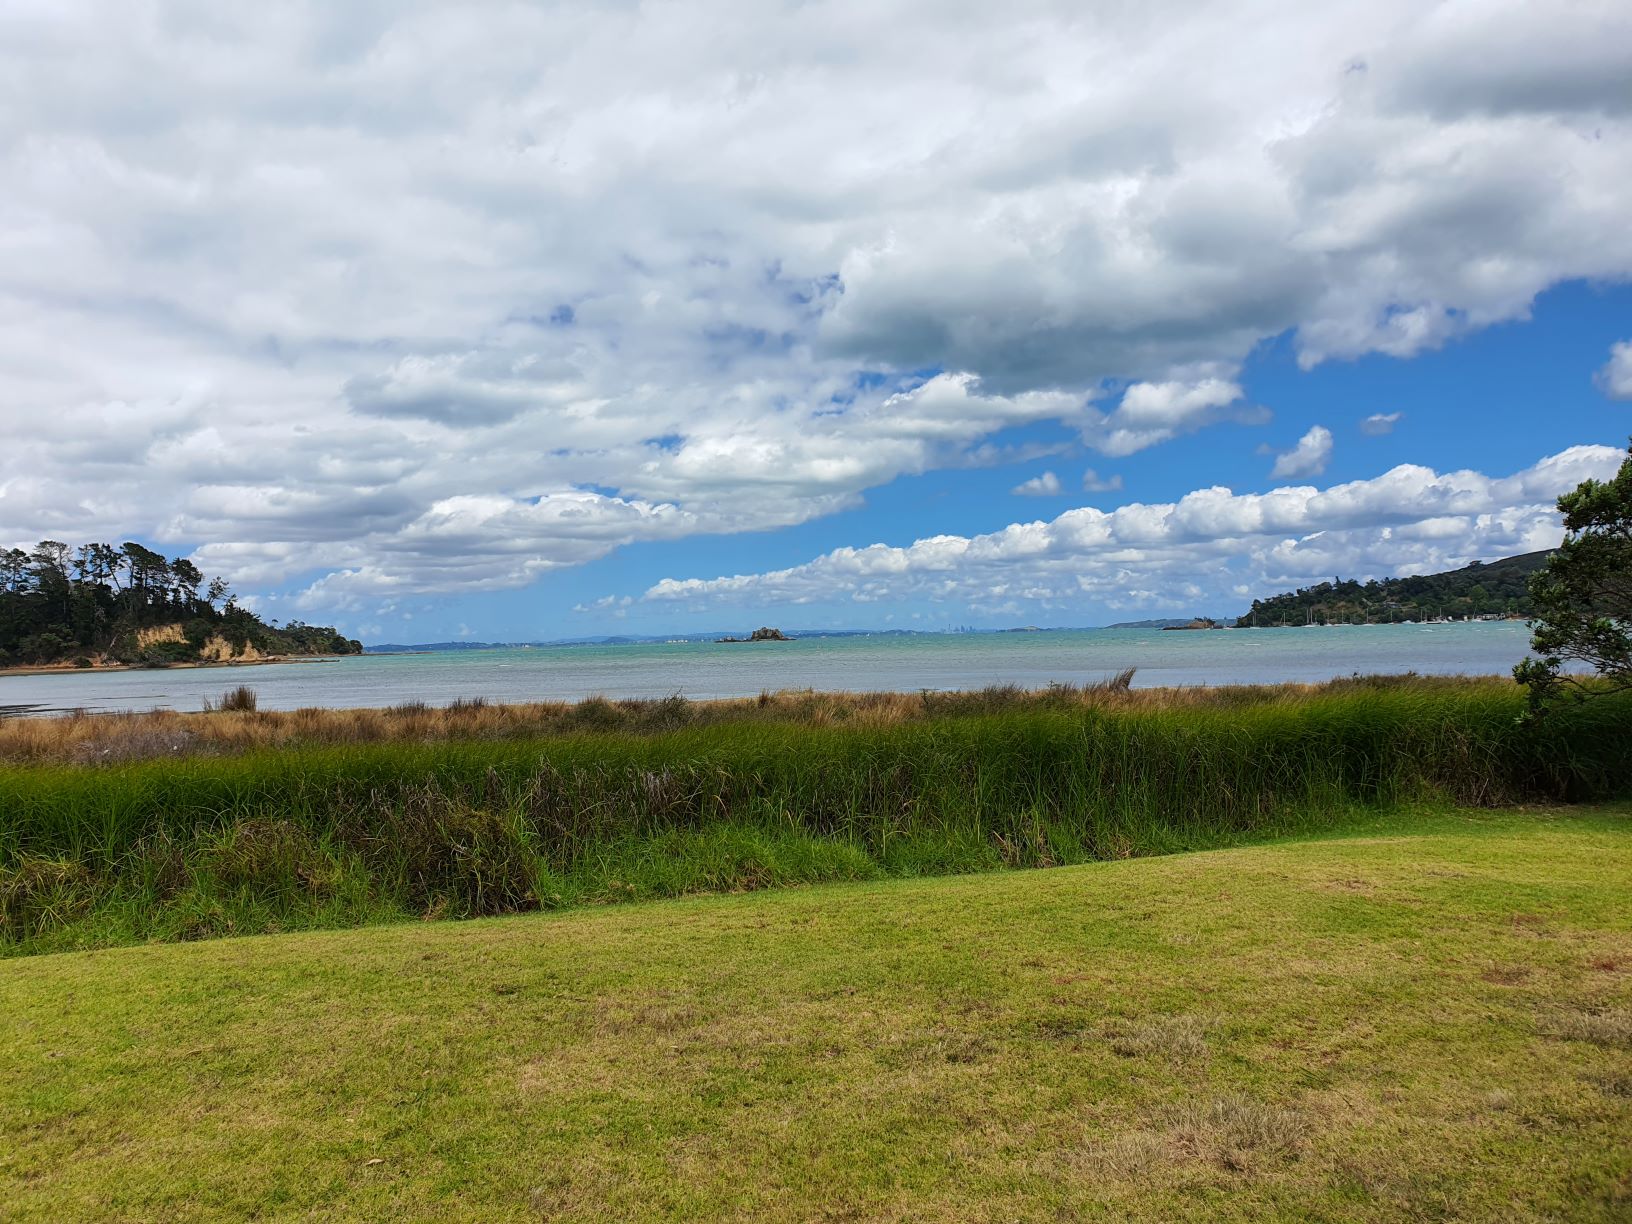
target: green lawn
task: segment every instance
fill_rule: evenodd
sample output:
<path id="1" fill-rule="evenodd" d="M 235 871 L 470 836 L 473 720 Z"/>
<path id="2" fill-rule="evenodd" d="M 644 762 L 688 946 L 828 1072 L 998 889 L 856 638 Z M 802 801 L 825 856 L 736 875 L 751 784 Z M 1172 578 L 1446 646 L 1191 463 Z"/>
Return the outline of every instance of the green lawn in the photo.
<path id="1" fill-rule="evenodd" d="M 1356 836 L 1038 871 L 816 887 L 542 915 L 148 946 L 0 961 L 0 1216 L 7 1220 L 293 1218 L 437 1219 L 1368 1220 L 1626 1220 L 1632 1217 L 1632 805 L 1526 813 L 1417 813 Z"/>

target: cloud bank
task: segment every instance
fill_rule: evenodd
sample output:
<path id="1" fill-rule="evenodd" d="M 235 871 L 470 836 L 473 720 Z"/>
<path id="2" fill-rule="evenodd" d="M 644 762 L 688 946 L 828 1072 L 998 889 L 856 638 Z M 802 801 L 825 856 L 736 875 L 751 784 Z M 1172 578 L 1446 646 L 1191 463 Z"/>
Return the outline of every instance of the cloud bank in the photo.
<path id="1" fill-rule="evenodd" d="M 840 510 L 897 476 L 993 459 L 992 434 L 1054 421 L 1106 456 L 1125 456 L 1195 430 L 1267 420 L 1236 382 L 1241 361 L 1265 338 L 1286 334 L 1304 366 L 1376 352 L 1405 357 L 1500 320 L 1523 318 L 1538 292 L 1567 278 L 1632 276 L 1625 184 L 1632 159 L 1632 9 L 1623 3 L 1368 3 L 1097 6 L 1029 0 L 998 7 L 848 0 L 806 5 L 393 4 L 236 6 L 152 0 L 12 6 L 0 39 L 0 489 L 0 540 L 143 533 L 250 587 L 301 581 L 309 607 L 522 584 L 630 543 L 786 526 Z M 1626 382 L 1619 348 L 1603 382 L 1617 396 Z"/>
<path id="2" fill-rule="evenodd" d="M 1470 471 L 1440 473 L 1417 465 L 1401 465 L 1378 477 L 1329 487 L 1287 486 L 1261 494 L 1237 494 L 1222 486 L 1197 490 L 1170 504 L 1130 503 L 1109 511 L 1082 506 L 1046 522 L 1015 523 L 997 532 L 975 536 L 935 535 L 902 547 L 842 548 L 790 569 L 707 579 L 664 579 L 646 590 L 643 599 L 700 608 L 825 602 L 837 599 L 953 601 L 983 610 L 1067 609 L 1089 601 L 1113 608 L 1187 605 L 1203 597 L 1238 604 L 1246 591 L 1277 589 L 1321 578 L 1435 572 L 1477 559 L 1554 547 L 1562 535 L 1555 499 L 1587 478 L 1605 479 L 1616 473 L 1625 453 L 1604 446 L 1577 446 L 1502 479 Z"/>

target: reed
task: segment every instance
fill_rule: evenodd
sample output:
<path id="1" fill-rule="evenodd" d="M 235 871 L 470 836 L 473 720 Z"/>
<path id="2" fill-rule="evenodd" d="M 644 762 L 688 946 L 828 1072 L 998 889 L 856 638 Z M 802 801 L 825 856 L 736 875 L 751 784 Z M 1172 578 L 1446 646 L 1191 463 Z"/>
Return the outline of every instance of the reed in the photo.
<path id="1" fill-rule="evenodd" d="M 887 727 L 945 717 L 1024 711 L 1233 709 L 1269 705 L 1298 705 L 1322 696 L 1387 688 L 1428 696 L 1513 687 L 1508 681 L 1402 676 L 1358 676 L 1323 684 L 1132 690 L 1130 670 L 1102 682 L 1029 691 L 1008 685 L 952 693 L 767 691 L 751 699 L 692 701 L 677 694 L 657 699 L 609 700 L 600 696 L 578 703 L 490 703 L 481 698 L 460 699 L 443 708 L 415 700 L 384 709 L 258 710 L 254 691 L 244 686 L 201 713 L 163 712 L 0 719 L 0 762 L 99 764 L 200 754 L 230 754 L 292 746 L 376 744 L 393 742 L 524 741 L 595 731 L 650 735 L 692 727 L 765 723 L 823 727 Z"/>
<path id="2" fill-rule="evenodd" d="M 1538 726 L 1520 724 L 1521 694 L 1503 683 L 1355 682 L 1316 689 L 1223 690 L 1152 697 L 1126 691 L 862 698 L 793 694 L 708 708 L 681 701 L 277 715 L 274 729 L 301 728 L 301 736 L 200 745 L 194 719 L 171 715 L 146 724 L 178 739 L 170 753 L 90 766 L 53 762 L 0 769 L 0 946 L 14 952 L 164 938 L 344 924 L 413 915 L 454 917 L 831 879 L 1028 867 L 1174 851 L 1330 827 L 1353 811 L 1426 800 L 1485 805 L 1614 797 L 1632 792 L 1632 698 L 1609 697 L 1558 711 Z M 215 714 L 206 721 L 257 727 L 267 714 Z M 379 733 L 345 740 L 336 731 L 362 725 Z"/>

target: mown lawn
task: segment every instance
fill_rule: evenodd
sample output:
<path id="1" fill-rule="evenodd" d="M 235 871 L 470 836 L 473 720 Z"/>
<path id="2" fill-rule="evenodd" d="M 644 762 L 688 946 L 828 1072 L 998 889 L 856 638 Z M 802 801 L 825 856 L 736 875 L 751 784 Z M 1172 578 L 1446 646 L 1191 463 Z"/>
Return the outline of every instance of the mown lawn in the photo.
<path id="1" fill-rule="evenodd" d="M 0 1216 L 8 1220 L 289 1218 L 456 1219 L 1349 1220 L 1624 1220 L 1632 1218 L 1632 805 L 1553 811 L 1409 814 L 1359 836 L 1018 873 L 837 885 L 458 923 L 430 923 L 32 957 L 0 962 Z"/>

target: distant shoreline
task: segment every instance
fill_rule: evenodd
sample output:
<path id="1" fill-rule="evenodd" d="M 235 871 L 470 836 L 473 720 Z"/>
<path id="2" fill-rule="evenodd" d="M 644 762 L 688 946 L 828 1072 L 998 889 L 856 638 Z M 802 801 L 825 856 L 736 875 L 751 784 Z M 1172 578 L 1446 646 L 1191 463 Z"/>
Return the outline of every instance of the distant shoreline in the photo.
<path id="1" fill-rule="evenodd" d="M 117 663 L 105 663 L 80 666 L 72 663 L 38 664 L 0 668 L 0 678 L 7 676 L 40 676 L 137 671 L 142 672 L 253 667 L 269 665 L 335 661 L 345 658 L 362 657 L 357 655 L 324 654 L 320 655 L 274 656 L 248 660 L 232 659 L 174 663 L 158 666 Z"/>

